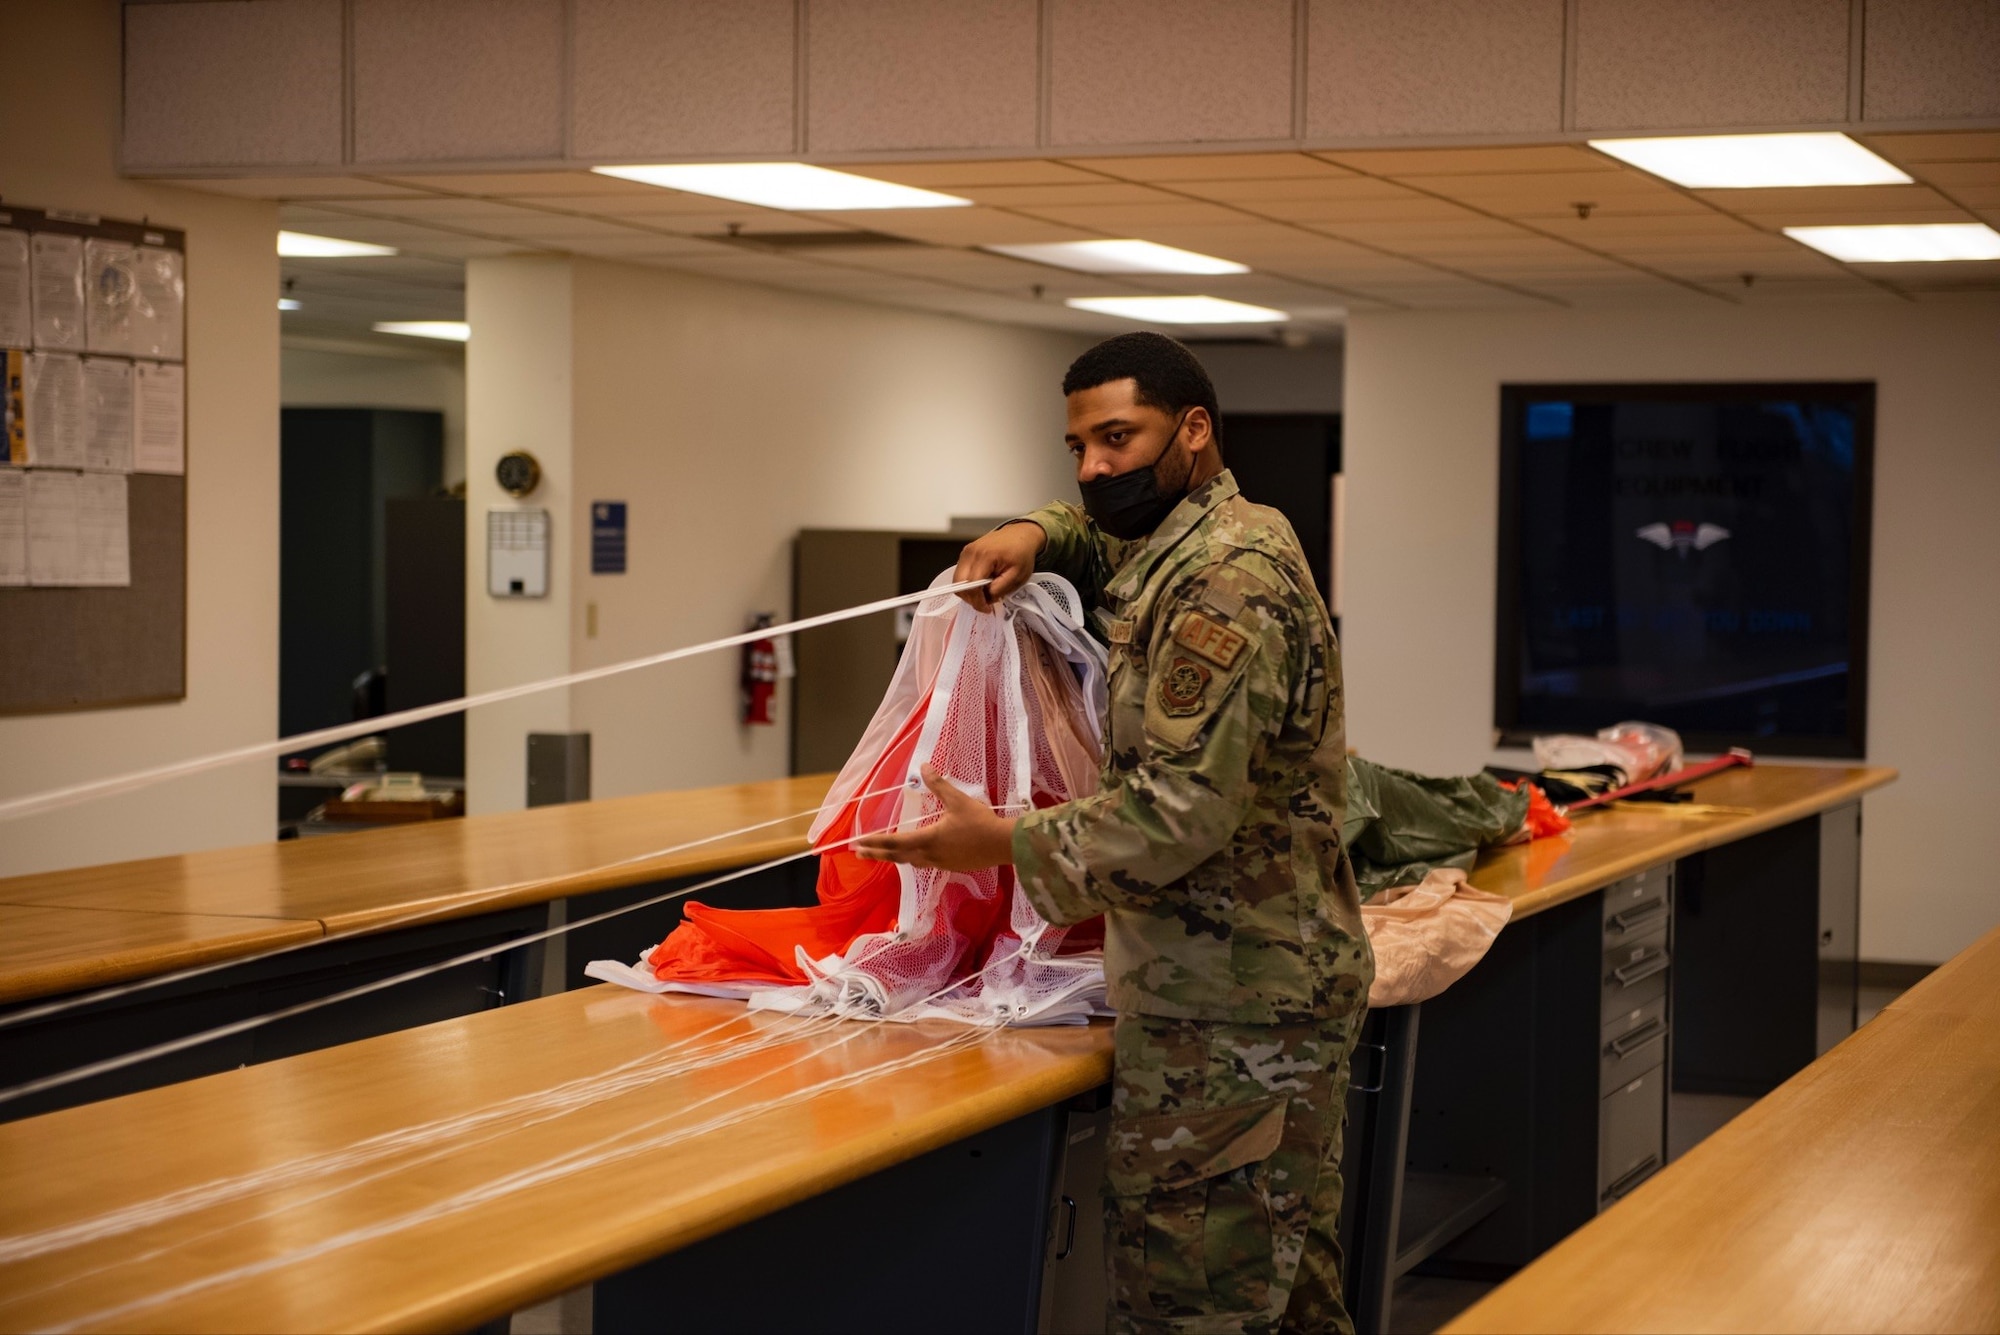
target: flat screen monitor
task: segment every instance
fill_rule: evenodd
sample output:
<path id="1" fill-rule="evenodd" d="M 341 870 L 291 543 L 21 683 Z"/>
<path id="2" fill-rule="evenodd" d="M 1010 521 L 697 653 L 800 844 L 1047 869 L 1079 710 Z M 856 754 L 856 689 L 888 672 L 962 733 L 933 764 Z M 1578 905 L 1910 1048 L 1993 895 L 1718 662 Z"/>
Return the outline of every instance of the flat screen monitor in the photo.
<path id="1" fill-rule="evenodd" d="M 1874 386 L 1854 383 L 1503 385 L 1495 725 L 1502 745 L 1524 745 L 1543 733 L 1587 733 L 1628 718 L 1672 726 L 1695 752 L 1742 746 L 1773 754 L 1859 758 L 1864 752 Z"/>

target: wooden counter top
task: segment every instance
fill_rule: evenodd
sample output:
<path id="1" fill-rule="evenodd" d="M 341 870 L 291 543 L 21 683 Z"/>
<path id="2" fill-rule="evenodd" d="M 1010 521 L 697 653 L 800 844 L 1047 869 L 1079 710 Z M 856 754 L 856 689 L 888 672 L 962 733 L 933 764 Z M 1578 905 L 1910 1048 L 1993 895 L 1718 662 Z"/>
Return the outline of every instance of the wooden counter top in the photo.
<path id="1" fill-rule="evenodd" d="M 1463 1314 L 1447 1332 L 1808 1331 L 1990 1332 L 2000 1329 L 2000 930 L 1995 930 L 1921 983 L 1829 1052 Z"/>
<path id="2" fill-rule="evenodd" d="M 192 967 L 322 936 L 318 922 L 0 903 L 0 1004 L 75 991 L 178 968 Z"/>
<path id="3" fill-rule="evenodd" d="M 66 969 L 89 973 L 91 985 L 142 977 L 190 964 L 186 942 L 197 935 L 208 951 L 199 962 L 244 955 L 305 936 L 371 929 L 418 912 L 441 918 L 514 907 L 596 890 L 745 866 L 804 850 L 811 816 L 662 858 L 604 866 L 645 852 L 817 808 L 833 776 L 815 775 L 697 790 L 663 792 L 311 839 L 269 843 L 0 879 L 0 905 L 146 914 L 108 947 L 103 933 L 81 933 L 66 944 L 54 927 L 21 956 L 0 940 L 0 1000 L 46 995 L 73 987 Z M 144 920 L 157 924 L 158 937 L 148 949 Z M 174 917 L 223 920 L 174 923 Z"/>
<path id="4" fill-rule="evenodd" d="M 0 1126 L 0 1330 L 71 1325 L 136 1330 L 381 1330 L 465 1328 L 1102 1084 L 1111 1071 L 1108 1025 L 987 1033 L 977 1045 L 921 1059 L 938 1039 L 979 1034 L 950 1023 L 832 1023 L 812 1034 L 501 1134 L 455 1132 L 430 1157 L 410 1151 L 106 1239 L 9 1262 L 7 1241 L 182 1189 L 597 1074 L 699 1035 L 701 1045 L 737 1045 L 800 1021 L 747 1013 L 739 1003 L 592 988 Z M 639 1151 L 388 1232 L 386 1223 L 616 1135 Z M 715 1120 L 843 1075 L 860 1079 L 707 1131 Z M 172 1302 L 126 1307 L 172 1286 L 186 1291 Z M 646 1146 L 643 1135 L 684 1135 L 681 1140 Z M 260 1271 L 210 1283 L 247 1266 Z"/>
<path id="5" fill-rule="evenodd" d="M 1623 806 L 1578 813 L 1568 835 L 1493 850 L 1481 857 L 1469 880 L 1479 889 L 1510 898 L 1517 919 L 1589 893 L 1644 868 L 1753 835 L 1844 804 L 1894 780 L 1898 772 L 1890 768 L 1768 764 L 1725 771 L 1688 786 L 1696 803 L 1754 809 L 1755 815 L 1680 816 Z"/>
<path id="6" fill-rule="evenodd" d="M 816 775 L 695 790 L 663 792 L 298 841 L 279 842 L 0 879 L 0 904 L 152 914 L 160 935 L 149 940 L 143 920 L 66 939 L 54 928 L 17 952 L 0 940 L 0 1002 L 40 996 L 248 954 L 310 934 L 366 930 L 420 912 L 443 919 L 653 880 L 700 875 L 803 851 L 809 817 L 675 855 L 606 867 L 637 854 L 817 808 L 833 776 Z M 1577 897 L 1642 867 L 1752 834 L 1849 801 L 1895 778 L 1890 768 L 1767 765 L 1720 774 L 1693 786 L 1699 802 L 1757 808 L 1757 816 L 1680 817 L 1614 809 L 1581 816 L 1570 836 L 1489 853 L 1472 875 L 1476 886 L 1511 898 L 1517 918 Z M 235 920 L 172 924 L 165 914 Z M 202 942 L 199 959 L 187 953 L 193 940 Z"/>

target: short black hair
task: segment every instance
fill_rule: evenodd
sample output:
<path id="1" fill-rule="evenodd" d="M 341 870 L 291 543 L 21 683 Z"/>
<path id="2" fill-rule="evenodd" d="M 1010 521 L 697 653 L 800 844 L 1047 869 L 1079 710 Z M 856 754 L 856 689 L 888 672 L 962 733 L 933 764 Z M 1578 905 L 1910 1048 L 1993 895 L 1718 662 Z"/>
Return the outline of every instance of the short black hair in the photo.
<path id="1" fill-rule="evenodd" d="M 1221 419 L 1216 393 L 1209 375 L 1192 352 L 1182 343 L 1158 332 L 1140 331 L 1113 336 L 1086 351 L 1070 365 L 1061 386 L 1064 396 L 1128 377 L 1135 382 L 1136 401 L 1175 416 L 1197 405 L 1207 410 L 1215 440 L 1221 440 Z"/>

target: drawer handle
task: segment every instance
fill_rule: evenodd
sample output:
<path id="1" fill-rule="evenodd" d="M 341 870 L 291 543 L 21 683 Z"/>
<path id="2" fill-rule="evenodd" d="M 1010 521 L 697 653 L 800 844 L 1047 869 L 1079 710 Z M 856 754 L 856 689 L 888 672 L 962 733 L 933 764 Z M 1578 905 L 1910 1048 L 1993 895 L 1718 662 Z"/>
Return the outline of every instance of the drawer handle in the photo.
<path id="1" fill-rule="evenodd" d="M 1666 1025 L 1659 1017 L 1652 1017 L 1636 1028 L 1612 1040 L 1607 1046 L 1608 1053 L 1615 1057 L 1622 1058 L 1664 1032 Z"/>
<path id="2" fill-rule="evenodd" d="M 1066 1260 L 1072 1252 L 1076 1239 L 1077 1205 L 1075 1199 L 1067 1194 L 1063 1194 L 1060 1198 L 1061 1204 L 1065 1207 L 1067 1215 L 1067 1227 L 1065 1239 L 1054 1257 L 1056 1261 Z"/>
<path id="3" fill-rule="evenodd" d="M 1604 1192 L 1604 1199 L 1614 1201 L 1621 1198 L 1657 1169 L 1661 1157 L 1656 1153 L 1652 1153 L 1642 1162 L 1613 1182 Z"/>
<path id="4" fill-rule="evenodd" d="M 1614 932 L 1622 933 L 1664 915 L 1667 906 L 1664 898 L 1655 898 L 1643 904 L 1616 912 L 1606 920 L 1606 928 Z"/>
<path id="5" fill-rule="evenodd" d="M 1628 986 L 1666 970 L 1670 965 L 1670 958 L 1664 951 L 1614 969 L 1611 976 L 1622 986 Z"/>

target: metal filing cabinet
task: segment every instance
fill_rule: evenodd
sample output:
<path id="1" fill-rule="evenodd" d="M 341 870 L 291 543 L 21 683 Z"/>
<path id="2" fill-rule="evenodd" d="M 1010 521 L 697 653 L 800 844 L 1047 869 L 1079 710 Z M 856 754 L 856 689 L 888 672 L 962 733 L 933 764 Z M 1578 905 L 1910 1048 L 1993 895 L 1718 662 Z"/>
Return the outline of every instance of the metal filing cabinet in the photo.
<path id="1" fill-rule="evenodd" d="M 1603 892 L 1602 965 L 1600 1004 L 1600 1093 L 1598 1187 L 1600 1210 L 1616 1201 L 1664 1164 L 1669 1052 L 1673 866 L 1666 863 L 1611 885 Z"/>

